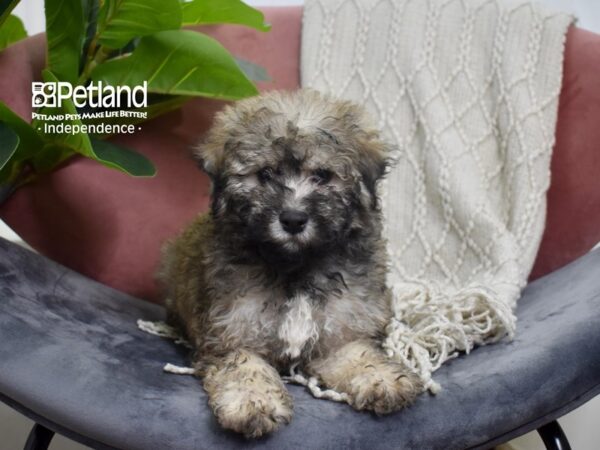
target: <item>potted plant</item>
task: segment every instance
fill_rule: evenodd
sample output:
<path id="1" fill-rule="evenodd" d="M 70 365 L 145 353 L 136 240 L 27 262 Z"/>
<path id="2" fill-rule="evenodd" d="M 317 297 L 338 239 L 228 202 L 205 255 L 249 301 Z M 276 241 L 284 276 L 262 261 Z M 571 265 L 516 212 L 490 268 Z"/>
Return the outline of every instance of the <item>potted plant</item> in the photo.
<path id="1" fill-rule="evenodd" d="M 263 69 L 249 62 L 237 59 L 212 38 L 200 32 L 184 29 L 190 25 L 227 23 L 243 25 L 262 31 L 270 30 L 262 13 L 238 0 L 45 0 L 47 51 L 46 65 L 35 88 L 40 96 L 33 95 L 33 121 L 26 121 L 0 101 L 0 202 L 7 198 L 16 188 L 55 168 L 75 155 L 88 157 L 106 166 L 134 176 L 153 176 L 156 172 L 152 162 L 140 153 L 104 139 L 112 134 L 115 127 L 105 127 L 99 130 L 98 124 L 131 125 L 147 120 L 178 107 L 191 98 L 197 96 L 234 100 L 258 94 L 254 81 L 269 79 Z M 23 24 L 11 12 L 20 0 L 2 0 L 0 4 L 0 50 L 27 36 Z M 131 91 L 144 86 L 145 103 L 141 106 L 135 102 L 122 105 L 100 102 L 98 86 Z M 57 105 L 42 101 L 49 95 L 60 96 Z M 119 101 L 123 92 L 119 91 L 112 98 Z M 55 127 L 57 119 L 62 125 L 60 133 Z M 114 114 L 116 106 L 125 113 Z"/>

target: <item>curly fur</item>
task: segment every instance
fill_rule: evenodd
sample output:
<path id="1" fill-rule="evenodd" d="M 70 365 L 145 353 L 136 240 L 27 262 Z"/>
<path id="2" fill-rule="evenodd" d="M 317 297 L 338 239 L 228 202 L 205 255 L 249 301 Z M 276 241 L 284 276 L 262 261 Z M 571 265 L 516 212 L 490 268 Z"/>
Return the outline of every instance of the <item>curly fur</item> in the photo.
<path id="1" fill-rule="evenodd" d="M 214 126 L 195 153 L 214 182 L 211 214 L 201 216 L 165 249 L 161 277 L 165 287 L 170 321 L 180 326 L 194 346 L 196 367 L 209 397 L 209 402 L 222 426 L 256 438 L 291 420 L 292 403 L 277 373 L 293 364 L 322 381 L 324 385 L 348 394 L 354 407 L 385 414 L 409 404 L 423 387 L 402 366 L 387 359 L 379 346 L 390 315 L 389 292 L 385 285 L 386 257 L 375 185 L 385 172 L 387 148 L 361 108 L 352 103 L 334 99 L 313 91 L 304 90 L 293 93 L 272 93 L 239 102 L 218 114 Z M 309 220 L 299 233 L 286 232 L 280 219 L 283 210 L 301 210 Z"/>

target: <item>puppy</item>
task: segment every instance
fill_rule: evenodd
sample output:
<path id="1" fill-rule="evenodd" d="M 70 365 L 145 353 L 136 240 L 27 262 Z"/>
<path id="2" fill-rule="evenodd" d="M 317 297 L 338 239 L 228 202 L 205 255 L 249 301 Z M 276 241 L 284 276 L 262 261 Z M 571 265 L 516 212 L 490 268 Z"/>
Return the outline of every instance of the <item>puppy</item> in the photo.
<path id="1" fill-rule="evenodd" d="M 195 348 L 194 363 L 208 396 L 209 404 L 222 427 L 257 438 L 292 420 L 292 400 L 279 375 L 294 366 L 317 378 L 324 386 L 347 394 L 353 408 L 385 414 L 410 404 L 422 388 L 420 381 L 400 364 L 387 359 L 380 344 L 390 313 L 390 293 L 386 287 L 386 258 L 376 186 L 385 171 L 388 149 L 360 107 L 350 102 L 333 99 L 314 91 L 303 90 L 293 93 L 271 93 L 238 102 L 218 114 L 213 127 L 195 153 L 212 180 L 213 192 L 211 213 L 200 217 L 165 248 L 161 278 L 166 288 L 169 320 L 183 330 Z"/>

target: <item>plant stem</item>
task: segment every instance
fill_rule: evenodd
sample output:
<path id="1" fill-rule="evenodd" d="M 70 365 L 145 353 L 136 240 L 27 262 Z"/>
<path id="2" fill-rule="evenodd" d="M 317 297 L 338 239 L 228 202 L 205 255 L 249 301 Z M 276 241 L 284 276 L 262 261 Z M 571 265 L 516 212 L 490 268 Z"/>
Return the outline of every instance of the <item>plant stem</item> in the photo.
<path id="1" fill-rule="evenodd" d="M 98 36 L 96 33 L 90 43 L 86 56 L 86 61 L 80 77 L 78 80 L 78 85 L 83 85 L 88 79 L 92 69 L 90 67 L 95 57 L 97 41 Z"/>
<path id="2" fill-rule="evenodd" d="M 106 60 L 110 53 L 110 50 L 101 45 L 100 45 L 93 55 L 88 55 L 81 75 L 78 81 L 78 85 L 84 85 L 88 80 L 94 68 Z M 91 50 L 92 46 L 96 47 L 96 36 L 90 45 Z"/>
<path id="3" fill-rule="evenodd" d="M 99 36 L 103 33 L 106 23 L 103 26 L 99 25 L 98 26 L 88 48 L 85 65 L 78 80 L 78 85 L 84 85 L 88 80 L 92 71 L 96 66 L 104 61 L 110 55 L 110 50 L 101 45 L 98 46 L 98 42 Z M 107 4 L 100 6 L 108 8 L 106 16 L 108 21 L 110 21 L 114 13 L 113 6 L 113 2 L 108 1 Z"/>

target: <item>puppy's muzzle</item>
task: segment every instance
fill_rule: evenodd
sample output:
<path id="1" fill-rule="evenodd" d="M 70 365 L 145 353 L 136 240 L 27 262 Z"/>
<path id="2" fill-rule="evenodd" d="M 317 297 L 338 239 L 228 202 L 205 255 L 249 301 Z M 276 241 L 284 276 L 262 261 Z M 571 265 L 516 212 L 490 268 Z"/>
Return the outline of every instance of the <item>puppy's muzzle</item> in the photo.
<path id="1" fill-rule="evenodd" d="M 296 234 L 301 233 L 304 229 L 307 223 L 309 218 L 308 214 L 302 211 L 296 210 L 285 210 L 280 214 L 279 219 L 283 229 L 290 234 Z"/>

